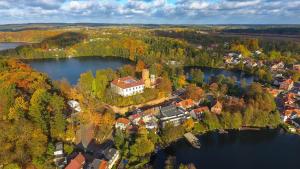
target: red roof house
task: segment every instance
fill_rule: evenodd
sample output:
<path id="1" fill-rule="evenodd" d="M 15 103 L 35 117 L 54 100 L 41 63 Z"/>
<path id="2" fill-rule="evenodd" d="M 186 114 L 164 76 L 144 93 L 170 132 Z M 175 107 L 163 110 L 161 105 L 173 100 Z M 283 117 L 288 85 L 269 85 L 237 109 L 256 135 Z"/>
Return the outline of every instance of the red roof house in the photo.
<path id="1" fill-rule="evenodd" d="M 181 107 L 185 109 L 191 108 L 191 107 L 195 106 L 195 102 L 191 99 L 188 99 L 181 101 L 177 103 L 176 104 L 177 107 Z"/>
<path id="2" fill-rule="evenodd" d="M 75 158 L 71 160 L 71 161 L 67 166 L 65 169 L 82 169 L 85 163 L 85 158 L 80 152 Z"/>

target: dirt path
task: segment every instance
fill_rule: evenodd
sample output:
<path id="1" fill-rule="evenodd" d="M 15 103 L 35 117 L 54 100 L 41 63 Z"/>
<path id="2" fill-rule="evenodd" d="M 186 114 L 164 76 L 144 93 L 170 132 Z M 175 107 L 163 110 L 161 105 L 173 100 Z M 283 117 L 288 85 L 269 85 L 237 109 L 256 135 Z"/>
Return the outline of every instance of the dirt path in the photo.
<path id="1" fill-rule="evenodd" d="M 169 97 L 165 97 L 163 98 L 152 100 L 148 102 L 136 105 L 133 105 L 125 107 L 110 106 L 113 110 L 115 112 L 121 114 L 126 114 L 124 113 L 128 112 L 129 109 L 134 107 L 137 108 L 143 107 L 145 106 L 149 106 L 162 103 L 163 102 L 170 99 Z"/>

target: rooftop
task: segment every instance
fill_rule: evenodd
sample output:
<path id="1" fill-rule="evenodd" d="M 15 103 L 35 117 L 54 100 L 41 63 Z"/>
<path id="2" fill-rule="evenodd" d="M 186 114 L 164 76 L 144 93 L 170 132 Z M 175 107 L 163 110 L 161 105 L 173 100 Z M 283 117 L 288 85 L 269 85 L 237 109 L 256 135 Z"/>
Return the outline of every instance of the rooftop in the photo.
<path id="1" fill-rule="evenodd" d="M 168 105 L 170 106 L 162 107 L 160 111 L 161 112 L 161 116 L 164 117 L 178 116 L 179 115 L 184 114 L 184 110 L 182 108 L 178 108 L 174 105 Z"/>
<path id="2" fill-rule="evenodd" d="M 85 163 L 85 158 L 80 152 L 75 158 L 71 160 L 71 161 L 67 166 L 65 169 L 81 169 L 83 164 Z"/>
<path id="3" fill-rule="evenodd" d="M 142 80 L 137 80 L 130 76 L 126 76 L 128 77 L 119 78 L 112 81 L 112 85 L 113 84 L 123 89 L 137 86 L 144 85 L 144 81 Z"/>
<path id="4" fill-rule="evenodd" d="M 122 123 L 127 125 L 128 124 L 131 122 L 127 119 L 125 118 L 118 118 L 116 122 L 118 123 Z"/>

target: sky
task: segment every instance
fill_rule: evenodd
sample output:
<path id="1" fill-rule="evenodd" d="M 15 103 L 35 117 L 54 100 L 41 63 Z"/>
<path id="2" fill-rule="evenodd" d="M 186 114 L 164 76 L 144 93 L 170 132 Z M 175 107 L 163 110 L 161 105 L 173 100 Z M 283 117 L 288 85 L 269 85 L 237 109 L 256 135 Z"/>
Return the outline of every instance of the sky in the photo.
<path id="1" fill-rule="evenodd" d="M 300 24 L 300 0 L 0 0 L 0 24 L 31 23 L 130 23 L 153 24 Z"/>

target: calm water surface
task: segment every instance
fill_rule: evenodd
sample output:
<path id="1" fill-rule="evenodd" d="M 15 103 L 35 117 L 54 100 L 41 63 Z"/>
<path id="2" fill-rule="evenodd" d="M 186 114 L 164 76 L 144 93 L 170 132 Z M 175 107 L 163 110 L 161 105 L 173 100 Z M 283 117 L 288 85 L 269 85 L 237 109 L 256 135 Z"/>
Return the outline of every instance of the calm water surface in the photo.
<path id="1" fill-rule="evenodd" d="M 47 73 L 49 77 L 55 80 L 60 80 L 64 78 L 66 78 L 72 85 L 76 84 L 80 76 L 80 74 L 90 70 L 94 72 L 94 74 L 96 70 L 103 69 L 109 69 L 107 68 L 117 69 L 121 67 L 126 64 L 130 64 L 131 63 L 127 60 L 122 59 L 118 58 L 112 58 L 92 57 L 82 57 L 78 58 L 74 58 L 54 59 L 47 59 L 29 60 L 25 61 L 28 63 L 35 69 L 39 71 Z"/>
<path id="2" fill-rule="evenodd" d="M 76 84 L 78 80 L 81 73 L 91 70 L 94 72 L 98 69 L 106 69 L 108 68 L 117 69 L 126 64 L 131 64 L 128 60 L 118 58 L 88 57 L 78 57 L 80 58 L 51 59 L 47 59 L 29 60 L 25 61 L 31 65 L 31 66 L 39 71 L 47 73 L 51 78 L 55 80 L 59 80 L 65 77 L 72 84 Z M 232 71 L 212 68 L 202 67 L 200 68 L 205 75 L 204 79 L 207 83 L 211 77 L 223 74 L 224 76 L 229 77 L 235 77 L 238 81 L 245 79 L 247 83 L 252 83 L 254 79 L 253 76 L 247 75 L 240 71 Z M 185 72 L 188 73 L 191 68 L 185 68 Z"/>
<path id="3" fill-rule="evenodd" d="M 204 135 L 199 137 L 201 141 L 202 145 L 201 149 L 194 149 L 183 139 L 177 142 L 164 150 L 158 152 L 153 163 L 155 169 L 163 169 L 165 161 L 168 156 L 172 156 L 176 157 L 177 165 L 181 163 L 185 164 L 194 163 L 197 169 L 300 169 L 299 157 L 300 149 L 300 136 L 281 133 L 278 131 L 244 131 L 242 132 L 230 132 L 232 133 L 222 135 L 214 133 Z"/>
<path id="4" fill-rule="evenodd" d="M 25 44 L 26 43 L 16 42 L 7 43 L 5 42 L 0 42 L 0 51 L 8 49 L 13 49 L 17 47 Z"/>

